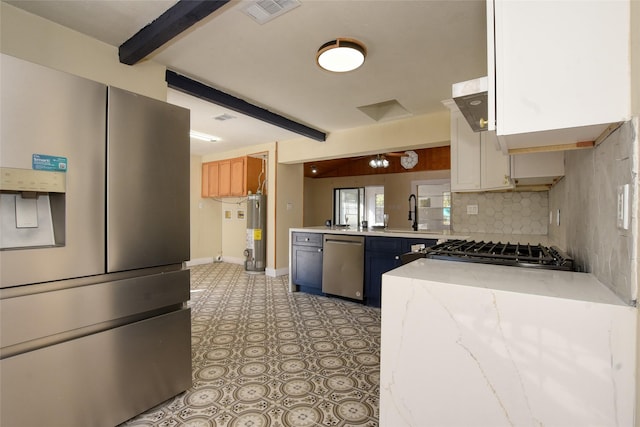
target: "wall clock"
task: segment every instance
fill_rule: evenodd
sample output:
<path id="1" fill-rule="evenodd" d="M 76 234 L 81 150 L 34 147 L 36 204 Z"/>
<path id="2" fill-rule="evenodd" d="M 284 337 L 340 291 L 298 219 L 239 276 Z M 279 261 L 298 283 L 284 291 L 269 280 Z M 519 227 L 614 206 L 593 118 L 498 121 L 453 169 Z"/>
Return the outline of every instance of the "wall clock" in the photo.
<path id="1" fill-rule="evenodd" d="M 418 156 L 416 152 L 414 151 L 405 151 L 404 155 L 400 158 L 401 164 L 405 169 L 411 169 L 417 165 L 418 161 Z"/>

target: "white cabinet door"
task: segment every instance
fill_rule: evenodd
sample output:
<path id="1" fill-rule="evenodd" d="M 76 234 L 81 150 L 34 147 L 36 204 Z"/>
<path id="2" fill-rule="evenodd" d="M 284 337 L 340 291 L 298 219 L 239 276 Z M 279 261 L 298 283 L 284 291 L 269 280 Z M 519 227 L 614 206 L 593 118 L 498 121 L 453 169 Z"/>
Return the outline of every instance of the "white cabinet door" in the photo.
<path id="1" fill-rule="evenodd" d="M 454 109 L 451 113 L 451 192 L 466 192 L 503 189 L 511 188 L 509 156 L 503 154 L 499 146 L 495 132 L 473 132 L 460 112 Z"/>
<path id="2" fill-rule="evenodd" d="M 481 149 L 480 148 L 480 134 L 473 132 L 462 115 L 459 111 L 451 111 L 451 191 L 479 191 L 481 187 L 480 166 Z"/>
<path id="3" fill-rule="evenodd" d="M 480 132 L 481 144 L 481 185 L 483 190 L 492 190 L 513 188 L 510 177 L 510 167 L 509 156 L 503 154 L 500 148 L 495 132 L 488 132 Z"/>
<path id="4" fill-rule="evenodd" d="M 495 93 L 496 127 L 498 135 L 512 135 L 573 128 L 574 132 L 562 132 L 562 141 L 552 135 L 541 134 L 543 141 L 536 141 L 536 135 L 529 135 L 527 140 L 512 138 L 519 145 L 546 145 L 577 142 L 586 139 L 593 141 L 608 123 L 628 120 L 630 113 L 630 5 L 628 0 L 612 1 L 522 1 L 494 0 L 488 4 L 488 16 L 493 11 L 495 31 L 495 46 L 489 46 L 489 74 L 495 69 Z"/>

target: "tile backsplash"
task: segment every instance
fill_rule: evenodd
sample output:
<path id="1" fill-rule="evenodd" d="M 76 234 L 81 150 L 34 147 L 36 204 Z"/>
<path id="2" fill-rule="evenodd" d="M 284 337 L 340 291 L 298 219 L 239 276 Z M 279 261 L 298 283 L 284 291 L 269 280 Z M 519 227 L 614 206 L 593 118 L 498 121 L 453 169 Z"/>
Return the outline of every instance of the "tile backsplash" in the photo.
<path id="1" fill-rule="evenodd" d="M 592 149 L 565 152 L 565 177 L 550 190 L 549 199 L 552 212 L 561 211 L 560 225 L 553 224 L 549 228 L 549 237 L 572 256 L 582 270 L 591 273 L 620 296 L 625 302 L 632 302 L 637 299 L 637 237 L 634 233 L 638 226 L 638 174 L 639 170 L 638 149 L 638 117 L 632 121 L 626 122 L 599 145 Z M 617 227 L 617 187 L 629 183 L 630 191 L 630 227 L 626 230 Z"/>
<path id="2" fill-rule="evenodd" d="M 510 234 L 525 234 L 546 235 L 548 230 L 549 204 L 548 192 L 497 192 L 475 193 L 452 193 L 452 229 L 457 232 L 503 233 Z M 477 214 L 467 214 L 467 206 L 477 206 Z"/>

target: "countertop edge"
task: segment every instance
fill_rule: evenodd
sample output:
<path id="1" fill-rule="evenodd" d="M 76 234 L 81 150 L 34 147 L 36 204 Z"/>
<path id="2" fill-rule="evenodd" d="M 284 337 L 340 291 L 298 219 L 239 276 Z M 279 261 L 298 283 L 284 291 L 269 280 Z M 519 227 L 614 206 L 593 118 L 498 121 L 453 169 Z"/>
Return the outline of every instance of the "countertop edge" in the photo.
<path id="1" fill-rule="evenodd" d="M 385 273 L 382 277 L 408 279 L 412 282 L 423 282 L 427 287 L 430 283 L 435 284 L 465 286 L 475 288 L 524 294 L 541 297 L 559 298 L 571 300 L 628 307 L 632 308 L 592 274 L 588 273 L 530 268 L 523 268 L 486 264 L 460 263 L 452 261 L 436 260 L 422 258 Z M 383 289 L 385 281 L 383 278 Z"/>

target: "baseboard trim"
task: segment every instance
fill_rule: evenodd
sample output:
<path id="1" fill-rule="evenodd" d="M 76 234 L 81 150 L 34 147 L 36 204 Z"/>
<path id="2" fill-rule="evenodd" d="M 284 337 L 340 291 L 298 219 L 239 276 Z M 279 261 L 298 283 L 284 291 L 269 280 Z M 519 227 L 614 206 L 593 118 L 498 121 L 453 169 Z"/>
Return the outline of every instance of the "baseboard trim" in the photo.
<path id="1" fill-rule="evenodd" d="M 234 264 L 244 265 L 244 258 L 230 257 L 223 256 L 222 258 L 222 262 L 224 262 Z"/>
<path id="2" fill-rule="evenodd" d="M 199 258 L 190 260 L 185 262 L 186 267 L 190 267 L 196 265 L 206 264 L 213 263 L 214 259 L 213 257 L 207 257 L 205 258 Z"/>
<path id="3" fill-rule="evenodd" d="M 267 268 L 265 270 L 265 275 L 266 275 L 270 277 L 277 277 L 285 275 L 289 273 L 289 269 L 288 267 L 284 267 L 279 269 Z"/>
<path id="4" fill-rule="evenodd" d="M 278 269 L 270 268 L 265 268 L 265 275 L 271 277 L 277 277 L 289 274 L 289 267 L 283 267 Z M 204 258 L 199 258 L 190 260 L 185 262 L 185 266 L 188 267 L 204 264 L 209 264 L 214 262 L 214 257 L 206 257 Z M 219 262 L 224 262 L 233 264 L 244 265 L 244 258 L 232 257 L 223 257 Z"/>

